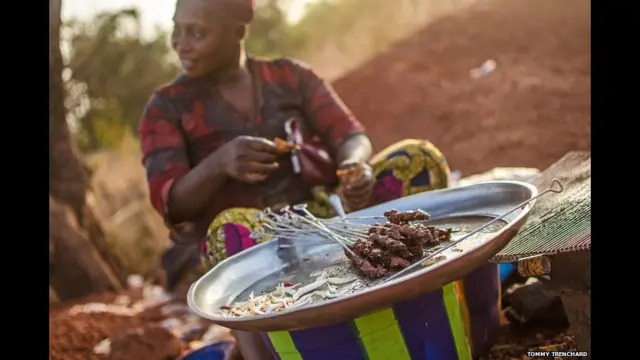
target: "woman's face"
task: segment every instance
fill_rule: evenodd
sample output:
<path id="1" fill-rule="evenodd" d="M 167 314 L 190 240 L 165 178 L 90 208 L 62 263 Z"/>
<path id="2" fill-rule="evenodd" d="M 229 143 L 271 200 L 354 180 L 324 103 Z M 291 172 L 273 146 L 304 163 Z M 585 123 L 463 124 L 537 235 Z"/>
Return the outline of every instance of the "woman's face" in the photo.
<path id="1" fill-rule="evenodd" d="M 234 48 L 238 46 L 238 41 L 234 39 L 233 33 L 207 5 L 204 0 L 179 0 L 177 4 L 174 19 L 174 29 L 172 35 L 172 45 L 179 57 L 185 74 L 191 77 L 199 77 L 211 72 L 227 64 L 234 55 Z"/>

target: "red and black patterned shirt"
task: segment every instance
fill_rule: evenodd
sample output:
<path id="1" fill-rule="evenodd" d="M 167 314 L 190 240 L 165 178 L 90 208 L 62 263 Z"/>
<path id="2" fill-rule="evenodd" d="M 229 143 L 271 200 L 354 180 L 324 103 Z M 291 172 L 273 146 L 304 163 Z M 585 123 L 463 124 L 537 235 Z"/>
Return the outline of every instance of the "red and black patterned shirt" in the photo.
<path id="1" fill-rule="evenodd" d="M 302 118 L 307 136 L 317 137 L 334 155 L 338 148 L 347 137 L 364 131 L 363 127 L 354 117 L 328 84 L 321 80 L 311 69 L 297 61 L 284 58 L 273 60 L 249 58 L 247 64 L 262 95 L 262 102 L 258 117 L 252 122 L 243 119 L 233 106 L 222 97 L 210 79 L 181 76 L 168 85 L 155 92 L 144 110 L 139 129 L 144 165 L 146 169 L 151 202 L 156 210 L 167 220 L 168 211 L 166 201 L 172 184 L 218 148 L 238 136 L 246 135 L 263 137 L 272 140 L 276 137 L 286 139 L 284 124 L 291 116 Z M 206 216 L 211 217 L 224 210 L 233 207 L 245 207 L 262 208 L 284 203 L 292 204 L 311 199 L 310 188 L 293 172 L 290 160 L 286 158 L 280 162 L 280 168 L 265 181 L 258 184 L 248 184 L 229 178 L 218 192 Z"/>

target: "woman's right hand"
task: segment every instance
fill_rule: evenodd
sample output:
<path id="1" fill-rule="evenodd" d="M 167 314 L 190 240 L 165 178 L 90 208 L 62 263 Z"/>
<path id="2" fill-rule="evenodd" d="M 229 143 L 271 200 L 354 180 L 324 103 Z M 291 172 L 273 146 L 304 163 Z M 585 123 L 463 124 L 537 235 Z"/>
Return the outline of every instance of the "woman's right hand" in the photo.
<path id="1" fill-rule="evenodd" d="M 264 181 L 269 175 L 272 172 L 278 168 L 277 157 L 277 149 L 275 143 L 265 138 L 246 136 L 239 136 L 226 144 L 216 152 L 216 157 L 220 162 L 221 168 L 227 176 L 244 182 L 253 183 Z"/>

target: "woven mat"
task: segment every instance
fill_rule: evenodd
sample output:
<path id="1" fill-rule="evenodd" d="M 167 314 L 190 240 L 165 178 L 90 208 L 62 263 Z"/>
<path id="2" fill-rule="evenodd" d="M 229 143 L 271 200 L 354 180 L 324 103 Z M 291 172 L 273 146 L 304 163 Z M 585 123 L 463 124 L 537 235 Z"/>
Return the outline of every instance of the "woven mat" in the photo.
<path id="1" fill-rule="evenodd" d="M 557 194 L 547 194 L 538 199 L 531 212 L 528 220 L 519 233 L 502 251 L 491 259 L 496 263 L 513 262 L 526 257 L 538 255 L 550 255 L 567 252 L 590 249 L 591 243 L 591 162 L 590 152 L 570 152 L 530 182 L 541 192 L 549 188 L 553 179 L 558 179 L 564 185 L 564 192 Z"/>

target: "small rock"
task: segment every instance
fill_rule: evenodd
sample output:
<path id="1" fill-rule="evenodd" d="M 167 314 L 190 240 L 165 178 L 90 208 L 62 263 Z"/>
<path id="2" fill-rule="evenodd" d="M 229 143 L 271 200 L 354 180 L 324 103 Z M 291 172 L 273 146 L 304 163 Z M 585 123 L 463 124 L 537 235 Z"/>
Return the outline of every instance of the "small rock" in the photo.
<path id="1" fill-rule="evenodd" d="M 94 354 L 99 355 L 109 355 L 109 354 L 111 350 L 111 341 L 108 337 L 97 344 L 93 349 Z"/>
<path id="2" fill-rule="evenodd" d="M 554 326 L 567 326 L 568 322 L 561 299 L 557 293 L 544 283 L 539 281 L 528 281 L 523 285 L 514 286 L 507 291 L 506 297 L 510 306 L 507 315 L 510 319 L 520 323 L 545 325 Z"/>
<path id="3" fill-rule="evenodd" d="M 111 346 L 111 351 L 109 355 L 109 360 L 138 360 L 142 359 L 173 360 L 180 356 L 182 350 L 182 346 L 179 340 L 169 331 L 161 326 L 153 325 L 129 331 L 120 336 L 112 341 Z"/>
<path id="4" fill-rule="evenodd" d="M 478 79 L 487 75 L 495 71 L 497 64 L 495 60 L 489 59 L 484 62 L 480 67 L 470 70 L 470 77 L 474 79 Z"/>
<path id="5" fill-rule="evenodd" d="M 129 288 L 138 288 L 143 286 L 144 282 L 144 280 L 142 276 L 135 274 L 127 277 L 126 281 Z"/>
<path id="6" fill-rule="evenodd" d="M 171 296 L 165 291 L 165 289 L 160 286 L 154 285 L 148 285 L 143 288 L 143 301 L 147 308 L 149 307 L 165 303 L 171 300 Z"/>

